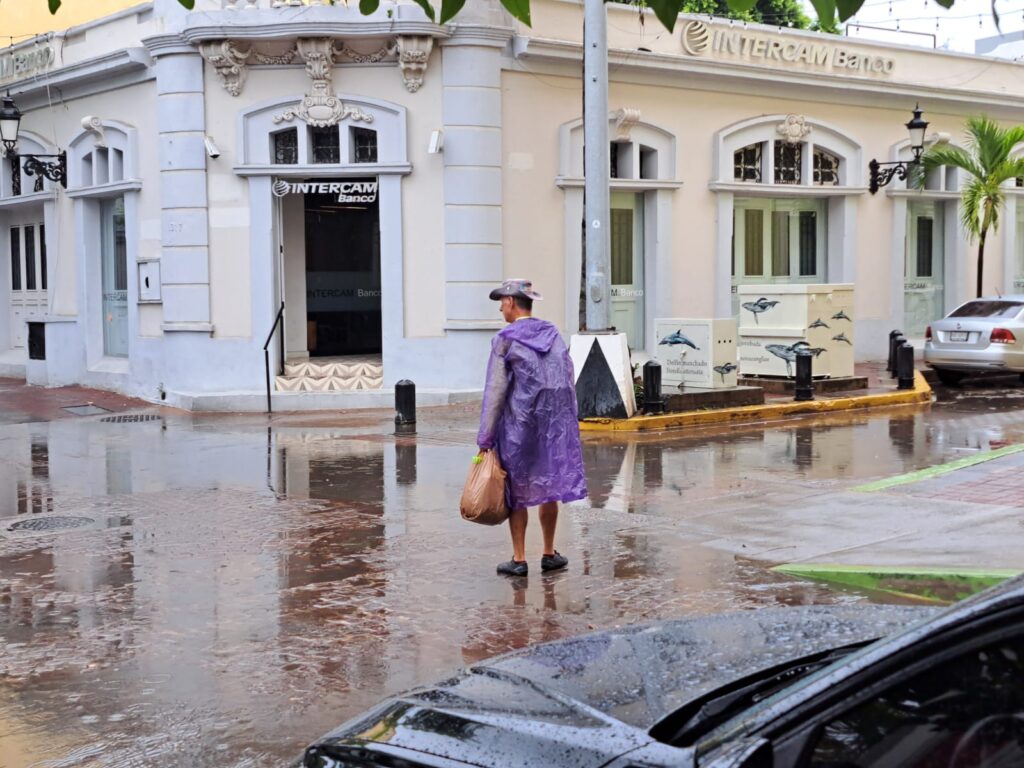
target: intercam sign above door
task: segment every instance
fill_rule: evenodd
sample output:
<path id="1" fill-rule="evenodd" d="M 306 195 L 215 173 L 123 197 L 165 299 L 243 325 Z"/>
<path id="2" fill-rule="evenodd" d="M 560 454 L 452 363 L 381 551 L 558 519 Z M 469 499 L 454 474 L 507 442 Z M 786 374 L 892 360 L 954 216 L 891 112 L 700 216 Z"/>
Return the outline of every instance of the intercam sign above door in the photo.
<path id="1" fill-rule="evenodd" d="M 759 63 L 778 62 L 785 65 L 803 65 L 827 71 L 846 73 L 892 75 L 896 63 L 892 58 L 855 52 L 843 46 L 731 26 L 727 28 L 714 28 L 700 20 L 692 20 L 683 25 L 681 36 L 682 49 L 689 55 L 725 57 Z"/>
<path id="2" fill-rule="evenodd" d="M 373 203 L 377 201 L 378 181 L 374 180 L 315 182 L 291 182 L 281 179 L 276 179 L 272 186 L 272 192 L 277 197 L 284 197 L 290 194 L 337 194 L 337 203 Z"/>

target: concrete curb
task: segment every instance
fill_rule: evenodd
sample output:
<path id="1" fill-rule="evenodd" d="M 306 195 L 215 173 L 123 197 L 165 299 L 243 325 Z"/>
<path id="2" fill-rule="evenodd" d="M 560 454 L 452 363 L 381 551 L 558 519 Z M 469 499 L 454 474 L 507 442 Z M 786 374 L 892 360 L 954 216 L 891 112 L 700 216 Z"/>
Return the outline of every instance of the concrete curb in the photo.
<path id="1" fill-rule="evenodd" d="M 769 403 L 762 405 L 668 414 L 652 416 L 638 416 L 628 419 L 588 419 L 580 421 L 581 432 L 630 432 L 778 420 L 791 416 L 906 405 L 931 404 L 932 390 L 920 371 L 915 371 L 915 385 L 913 390 L 907 390 L 802 402 Z"/>
<path id="2" fill-rule="evenodd" d="M 944 568 L 848 565 L 824 563 L 792 563 L 772 567 L 773 572 L 860 589 L 879 591 L 906 598 L 937 603 L 947 603 L 962 599 L 970 595 L 1018 575 L 1020 571 L 1004 569 Z"/>

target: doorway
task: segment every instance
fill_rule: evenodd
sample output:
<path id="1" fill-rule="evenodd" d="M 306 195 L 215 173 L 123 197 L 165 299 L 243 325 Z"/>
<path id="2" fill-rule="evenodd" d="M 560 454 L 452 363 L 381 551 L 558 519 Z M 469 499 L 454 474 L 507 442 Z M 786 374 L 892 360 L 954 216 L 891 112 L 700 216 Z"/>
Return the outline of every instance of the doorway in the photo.
<path id="1" fill-rule="evenodd" d="M 127 253 L 124 197 L 101 201 L 101 265 L 103 332 L 103 348 L 105 357 L 128 357 Z"/>
<path id="2" fill-rule="evenodd" d="M 645 313 L 644 298 L 644 193 L 612 192 L 610 196 L 611 309 L 613 326 L 627 336 L 628 347 L 632 350 L 642 350 L 644 346 Z"/>
<path id="3" fill-rule="evenodd" d="M 9 228 L 10 288 L 9 302 L 11 327 L 11 348 L 22 348 L 26 346 L 26 321 L 46 314 L 48 304 L 47 291 L 47 268 L 44 225 L 38 221 L 34 223 L 13 225 Z"/>
<path id="4" fill-rule="evenodd" d="M 908 221 L 906 241 L 904 297 L 904 322 L 906 333 L 912 337 L 923 337 L 927 325 L 943 316 L 944 304 L 944 230 L 943 203 L 911 200 L 908 205 Z"/>
<path id="5" fill-rule="evenodd" d="M 304 206 L 306 301 L 306 341 L 309 357 L 328 357 L 362 355 L 378 355 L 382 352 L 380 239 L 378 185 L 377 179 L 349 179 L 313 185 L 318 191 L 304 193 Z"/>

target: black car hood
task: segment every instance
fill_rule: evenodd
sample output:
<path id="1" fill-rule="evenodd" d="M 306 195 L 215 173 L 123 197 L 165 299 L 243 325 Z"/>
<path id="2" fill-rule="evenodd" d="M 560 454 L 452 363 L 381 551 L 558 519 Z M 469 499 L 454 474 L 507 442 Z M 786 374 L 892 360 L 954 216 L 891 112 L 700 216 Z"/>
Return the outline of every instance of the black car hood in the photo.
<path id="1" fill-rule="evenodd" d="M 851 605 L 763 609 L 741 613 L 661 622 L 596 633 L 531 647 L 495 658 L 430 687 L 418 689 L 391 700 L 323 737 L 318 743 L 426 753 L 479 766 L 547 765 L 597 766 L 622 753 L 652 741 L 647 731 L 660 719 L 686 703 L 729 682 L 799 658 L 890 634 L 934 613 L 932 608 Z"/>

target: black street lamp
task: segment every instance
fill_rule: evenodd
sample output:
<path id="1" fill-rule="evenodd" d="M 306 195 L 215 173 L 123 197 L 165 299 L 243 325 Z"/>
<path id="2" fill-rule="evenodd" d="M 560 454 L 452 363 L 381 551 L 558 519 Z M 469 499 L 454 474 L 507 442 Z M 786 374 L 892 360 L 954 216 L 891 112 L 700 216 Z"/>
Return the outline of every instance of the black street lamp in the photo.
<path id="1" fill-rule="evenodd" d="M 908 161 L 885 162 L 881 163 L 874 159 L 869 162 L 870 181 L 869 192 L 874 195 L 881 187 L 887 186 L 894 177 L 905 181 L 911 168 L 918 165 L 924 149 L 925 133 L 929 124 L 921 118 L 922 112 L 918 104 L 913 111 L 913 117 L 906 125 L 910 135 L 910 140 L 913 159 Z"/>
<path id="2" fill-rule="evenodd" d="M 9 93 L 3 98 L 0 110 L 0 141 L 10 162 L 12 171 L 12 194 L 21 195 L 21 169 L 29 176 L 36 176 L 35 191 L 42 191 L 43 177 L 67 187 L 66 153 L 62 151 L 58 154 L 20 155 L 16 152 L 20 123 L 22 115 Z"/>

